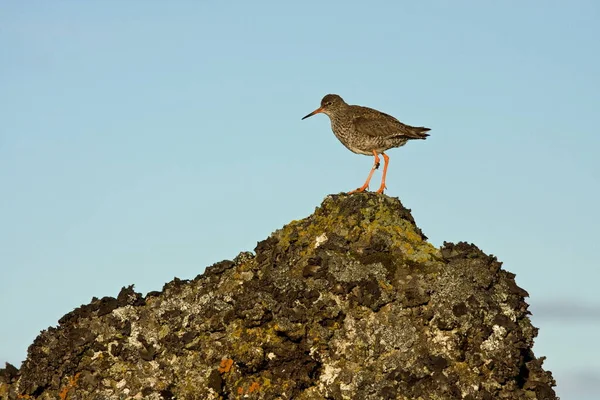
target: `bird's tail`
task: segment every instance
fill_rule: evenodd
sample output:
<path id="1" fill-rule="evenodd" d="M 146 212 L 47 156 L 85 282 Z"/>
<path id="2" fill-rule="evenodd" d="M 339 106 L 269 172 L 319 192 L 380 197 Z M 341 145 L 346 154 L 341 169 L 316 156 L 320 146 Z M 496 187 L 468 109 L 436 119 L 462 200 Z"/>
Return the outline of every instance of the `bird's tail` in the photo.
<path id="1" fill-rule="evenodd" d="M 422 127 L 411 127 L 410 137 L 413 139 L 425 139 L 430 135 L 426 132 L 430 131 L 430 128 Z"/>

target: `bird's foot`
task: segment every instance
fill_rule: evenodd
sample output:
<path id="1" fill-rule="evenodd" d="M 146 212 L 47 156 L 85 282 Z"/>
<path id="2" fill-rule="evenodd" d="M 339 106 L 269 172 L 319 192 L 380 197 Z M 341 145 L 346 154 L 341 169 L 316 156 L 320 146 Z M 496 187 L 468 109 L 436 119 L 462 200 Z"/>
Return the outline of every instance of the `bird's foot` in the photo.
<path id="1" fill-rule="evenodd" d="M 385 185 L 384 183 L 383 185 L 381 185 L 379 189 L 378 188 L 377 193 L 382 194 L 383 194 L 384 190 L 388 188 Z"/>
<path id="2" fill-rule="evenodd" d="M 358 188 L 347 193 L 347 194 L 351 194 L 360 192 L 364 192 L 367 188 L 368 190 L 368 186 L 365 186 Z"/>

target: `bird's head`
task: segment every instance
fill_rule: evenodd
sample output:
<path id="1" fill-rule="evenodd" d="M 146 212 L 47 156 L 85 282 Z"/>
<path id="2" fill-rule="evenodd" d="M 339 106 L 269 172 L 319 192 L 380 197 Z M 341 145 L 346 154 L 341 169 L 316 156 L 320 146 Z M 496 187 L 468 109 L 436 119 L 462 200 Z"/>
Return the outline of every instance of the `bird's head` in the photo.
<path id="1" fill-rule="evenodd" d="M 318 113 L 324 113 L 329 116 L 330 116 L 337 111 L 348 105 L 344 101 L 339 95 L 333 94 L 326 94 L 321 101 L 321 106 L 317 109 L 301 119 L 305 119 Z"/>

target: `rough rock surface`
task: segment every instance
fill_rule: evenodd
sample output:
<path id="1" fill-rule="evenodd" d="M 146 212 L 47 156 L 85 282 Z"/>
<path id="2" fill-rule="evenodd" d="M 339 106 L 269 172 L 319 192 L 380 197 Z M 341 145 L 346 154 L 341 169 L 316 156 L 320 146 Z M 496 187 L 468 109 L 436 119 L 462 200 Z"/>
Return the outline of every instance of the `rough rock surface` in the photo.
<path id="1" fill-rule="evenodd" d="M 536 358 L 531 350 L 537 331 L 531 324 L 524 298 L 528 294 L 514 283 L 514 275 L 501 269 L 501 263 L 469 243 L 445 244 L 440 250 L 428 243 L 409 212 L 397 199 L 367 193 L 328 196 L 312 216 L 285 226 L 257 245 L 255 253 L 242 253 L 233 260 L 219 262 L 191 281 L 175 280 L 165 285 L 162 291 L 143 296 L 127 286 L 116 297 L 99 298 L 63 316 L 58 327 L 43 331 L 30 347 L 27 359 L 19 370 L 9 365 L 0 371 L 0 399 L 299 399 L 556 399 L 552 374 L 542 369 L 542 358 Z"/>

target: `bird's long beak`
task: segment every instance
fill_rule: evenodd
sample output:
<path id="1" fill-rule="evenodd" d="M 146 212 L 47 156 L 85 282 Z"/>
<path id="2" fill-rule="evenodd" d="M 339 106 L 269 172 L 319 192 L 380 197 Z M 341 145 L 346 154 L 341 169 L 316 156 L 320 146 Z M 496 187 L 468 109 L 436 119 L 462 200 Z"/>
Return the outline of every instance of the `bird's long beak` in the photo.
<path id="1" fill-rule="evenodd" d="M 303 120 L 316 114 L 321 113 L 324 111 L 322 107 L 319 108 L 307 115 L 302 118 L 302 120 Z"/>

